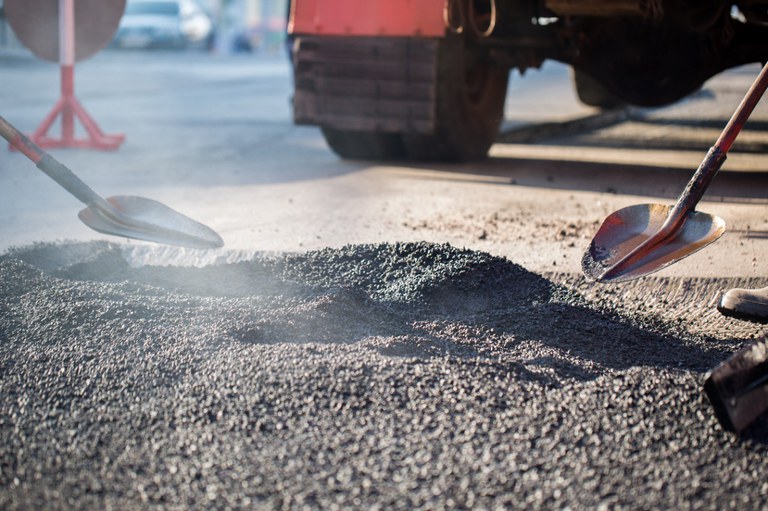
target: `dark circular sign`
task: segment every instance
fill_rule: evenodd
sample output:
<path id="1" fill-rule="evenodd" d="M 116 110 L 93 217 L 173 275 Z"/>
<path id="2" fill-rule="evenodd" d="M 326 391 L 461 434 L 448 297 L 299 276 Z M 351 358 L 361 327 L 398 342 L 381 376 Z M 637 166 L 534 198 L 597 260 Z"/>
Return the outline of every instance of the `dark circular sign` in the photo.
<path id="1" fill-rule="evenodd" d="M 59 62 L 59 8 L 60 0 L 5 0 L 5 11 L 8 21 L 19 40 L 40 58 L 55 62 Z M 125 8 L 126 0 L 74 0 L 75 34 L 75 61 L 81 61 L 93 55 L 105 47 L 112 39 L 117 29 Z"/>

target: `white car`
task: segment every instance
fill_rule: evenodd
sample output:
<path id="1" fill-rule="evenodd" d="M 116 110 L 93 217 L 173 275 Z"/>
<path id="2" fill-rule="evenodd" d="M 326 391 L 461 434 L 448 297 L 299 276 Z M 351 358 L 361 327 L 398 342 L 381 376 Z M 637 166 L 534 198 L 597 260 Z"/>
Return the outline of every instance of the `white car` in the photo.
<path id="1" fill-rule="evenodd" d="M 208 47 L 213 37 L 213 24 L 210 17 L 195 0 L 128 0 L 125 11 L 114 39 L 114 46 L 122 48 L 155 48 L 159 47 L 180 49 L 192 45 Z"/>

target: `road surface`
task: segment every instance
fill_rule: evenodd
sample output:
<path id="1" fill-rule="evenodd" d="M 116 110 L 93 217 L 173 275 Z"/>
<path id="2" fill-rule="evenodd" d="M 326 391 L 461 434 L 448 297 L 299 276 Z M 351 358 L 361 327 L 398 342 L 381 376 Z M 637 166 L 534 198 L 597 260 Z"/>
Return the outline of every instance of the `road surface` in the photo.
<path id="1" fill-rule="evenodd" d="M 116 153 L 61 150 L 53 152 L 102 195 L 135 194 L 157 199 L 214 227 L 227 243 L 221 253 L 304 250 L 366 242 L 423 240 L 449 243 L 505 256 L 531 270 L 578 272 L 581 255 L 602 219 L 617 208 L 641 202 L 671 202 L 676 198 L 739 101 L 757 70 L 753 66 L 716 79 L 691 99 L 668 109 L 640 112 L 629 122 L 620 122 L 589 133 L 563 133 L 536 138 L 534 144 L 499 141 L 488 161 L 459 165 L 420 165 L 341 161 L 327 149 L 317 128 L 292 126 L 289 101 L 291 84 L 288 63 L 280 56 L 255 58 L 247 56 L 212 57 L 196 53 L 106 53 L 77 67 L 77 94 L 105 132 L 126 133 L 127 143 Z M 768 202 L 765 198 L 768 102 L 759 105 L 751 122 L 757 129 L 745 131 L 699 209 L 724 217 L 730 229 L 716 245 L 666 270 L 666 276 L 768 276 L 768 262 L 759 257 L 768 231 Z M 5 194 L 0 210 L 0 249 L 55 239 L 102 239 L 76 220 L 79 203 L 24 160 L 23 155 L 0 152 L 0 185 Z M 583 118 L 596 112 L 578 104 L 570 87 L 569 71 L 563 66 L 548 64 L 543 71 L 512 77 L 507 108 L 506 128 Z M 3 115 L 21 129 L 33 132 L 58 97 L 58 71 L 54 65 L 18 57 L 4 60 L 0 99 Z"/>
<path id="2" fill-rule="evenodd" d="M 281 56 L 211 56 L 194 53 L 105 53 L 78 66 L 76 88 L 83 103 L 106 132 L 124 132 L 128 141 L 115 153 L 60 150 L 53 152 L 102 195 L 133 194 L 155 198 L 217 229 L 227 245 L 219 251 L 194 251 L 105 237 L 78 223 L 79 203 L 16 153 L 0 153 L 0 509 L 238 509 L 507 509 L 524 508 L 755 509 L 765 504 L 768 492 L 762 467 L 768 454 L 768 417 L 738 437 L 721 430 L 700 387 L 706 372 L 764 331 L 762 326 L 721 317 L 714 308 L 718 295 L 732 286 L 768 286 L 768 197 L 765 176 L 768 108 L 763 104 L 700 208 L 725 217 L 730 229 L 720 242 L 655 276 L 619 286 L 589 285 L 578 273 L 581 256 L 602 219 L 614 209 L 639 202 L 674 200 L 757 72 L 754 66 L 719 76 L 691 98 L 669 108 L 602 114 L 578 105 L 570 89 L 568 69 L 553 64 L 511 82 L 505 128 L 487 161 L 454 166 L 340 160 L 327 150 L 317 129 L 291 125 L 289 65 Z M 58 98 L 56 67 L 15 54 L 0 56 L 0 114 L 25 131 L 33 130 Z"/>

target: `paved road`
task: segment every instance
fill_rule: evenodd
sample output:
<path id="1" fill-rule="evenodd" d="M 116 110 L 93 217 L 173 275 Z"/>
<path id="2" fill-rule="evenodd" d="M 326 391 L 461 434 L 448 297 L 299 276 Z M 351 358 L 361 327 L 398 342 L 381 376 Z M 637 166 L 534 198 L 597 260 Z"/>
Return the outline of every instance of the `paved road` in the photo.
<path id="1" fill-rule="evenodd" d="M 0 151 L 0 435 L 0 509 L 262 508 L 267 509 L 502 509 L 527 508 L 756 509 L 768 499 L 763 467 L 768 451 L 768 416 L 738 438 L 720 429 L 700 388 L 705 372 L 764 331 L 763 327 L 722 317 L 712 308 L 720 292 L 732 286 L 768 286 L 764 248 L 768 232 L 762 128 L 748 136 L 702 207 L 727 217 L 732 229 L 724 240 L 660 275 L 621 286 L 588 285 L 577 272 L 582 251 L 603 216 L 622 205 L 674 198 L 754 73 L 754 67 L 720 77 L 692 99 L 668 109 L 631 112 L 589 131 L 560 125 L 506 133 L 482 164 L 430 166 L 340 161 L 326 149 L 316 129 L 290 125 L 288 67 L 281 57 L 108 53 L 82 65 L 77 77 L 81 100 L 107 131 L 125 131 L 129 141 L 116 153 L 58 150 L 56 154 L 103 194 L 137 194 L 159 199 L 213 226 L 228 243 L 222 251 L 202 252 L 105 239 L 77 222 L 77 202 L 17 155 Z M 20 55 L 1 59 L 0 112 L 23 129 L 32 130 L 56 99 L 56 70 Z M 564 67 L 548 65 L 541 73 L 513 82 L 508 108 L 509 127 L 593 115 L 574 102 Z M 542 100 L 558 104 L 542 112 Z M 756 120 L 768 118 L 763 104 Z"/>
<path id="2" fill-rule="evenodd" d="M 326 147 L 316 128 L 292 126 L 289 105 L 291 83 L 287 61 L 280 56 L 241 56 L 215 57 L 194 53 L 107 53 L 79 66 L 76 79 L 79 98 L 107 132 L 125 132 L 128 141 L 117 153 L 60 150 L 54 153 L 103 195 L 138 194 L 158 199 L 211 225 L 224 236 L 227 251 L 300 250 L 362 242 L 429 240 L 470 247 L 504 256 L 534 271 L 559 270 L 578 272 L 580 256 L 600 221 L 614 209 L 639 202 L 674 200 L 754 76 L 754 66 L 718 78 L 693 98 L 669 109 L 639 113 L 630 120 L 587 133 L 569 132 L 537 137 L 535 144 L 519 143 L 520 137 L 501 139 L 488 161 L 464 165 L 401 165 L 340 161 Z M 768 221 L 765 174 L 722 173 L 701 208 L 727 219 L 729 233 L 715 246 L 667 270 L 667 275 L 714 276 L 768 276 L 768 263 L 757 256 L 764 250 Z M 5 195 L 0 207 L 0 249 L 44 240 L 101 238 L 76 220 L 78 203 L 32 167 L 19 154 L 0 153 L 0 187 Z M 595 114 L 575 101 L 567 68 L 549 63 L 542 71 L 512 77 L 507 108 L 507 126 L 574 119 Z M 4 58 L 0 90 L 0 112 L 23 130 L 34 130 L 57 98 L 58 76 L 54 65 L 22 58 Z M 766 168 L 764 123 L 768 117 L 768 103 L 763 103 L 753 117 L 759 130 L 742 134 L 747 153 L 736 146 L 725 170 L 757 172 Z"/>

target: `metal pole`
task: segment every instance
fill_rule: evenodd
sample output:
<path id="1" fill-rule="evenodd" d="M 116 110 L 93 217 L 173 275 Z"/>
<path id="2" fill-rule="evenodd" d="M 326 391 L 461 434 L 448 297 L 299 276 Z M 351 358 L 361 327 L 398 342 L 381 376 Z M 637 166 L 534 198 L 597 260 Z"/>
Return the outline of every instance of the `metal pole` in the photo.
<path id="1" fill-rule="evenodd" d="M 59 0 L 59 57 L 61 69 L 61 83 L 62 95 L 65 100 L 62 111 L 62 137 L 65 142 L 74 141 L 74 113 L 70 101 L 74 99 L 74 82 L 75 40 L 74 0 Z"/>

